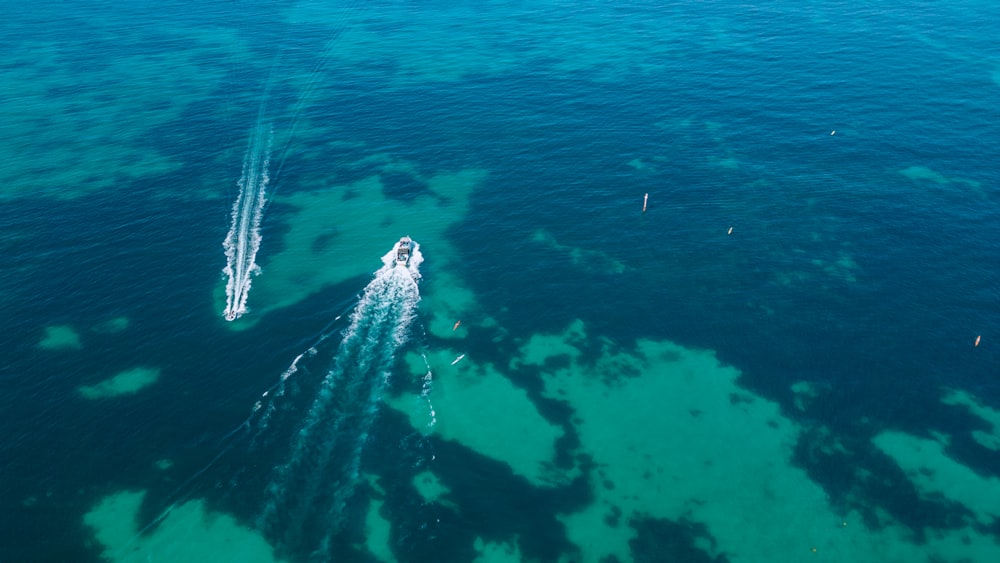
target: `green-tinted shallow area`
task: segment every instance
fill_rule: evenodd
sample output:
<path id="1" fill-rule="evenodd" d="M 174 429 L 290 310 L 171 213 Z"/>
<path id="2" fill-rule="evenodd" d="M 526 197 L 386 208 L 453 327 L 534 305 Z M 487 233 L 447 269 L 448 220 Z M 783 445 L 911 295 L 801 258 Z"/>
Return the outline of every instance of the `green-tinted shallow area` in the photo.
<path id="1" fill-rule="evenodd" d="M 89 399 L 102 399 L 134 394 L 146 387 L 156 383 L 160 376 L 159 368 L 138 367 L 121 372 L 96 384 L 80 386 L 78 390 L 83 397 Z"/>

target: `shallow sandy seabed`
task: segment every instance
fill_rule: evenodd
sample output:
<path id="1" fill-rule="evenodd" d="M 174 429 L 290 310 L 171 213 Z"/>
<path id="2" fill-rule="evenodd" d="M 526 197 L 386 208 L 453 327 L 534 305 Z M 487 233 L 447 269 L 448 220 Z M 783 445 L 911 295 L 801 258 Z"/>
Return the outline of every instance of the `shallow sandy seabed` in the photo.
<path id="1" fill-rule="evenodd" d="M 547 396 L 570 403 L 582 448 L 596 463 L 591 484 L 595 501 L 581 512 L 559 515 L 578 553 L 566 555 L 566 560 L 599 562 L 611 554 L 624 561 L 632 559 L 630 541 L 637 537 L 632 523 L 643 518 L 666 519 L 698 528 L 692 544 L 710 556 L 725 556 L 731 561 L 848 561 L 999 560 L 1000 544 L 972 526 L 991 525 L 1000 515 L 1000 480 L 981 476 L 946 456 L 946 438 L 925 439 L 890 430 L 877 435 L 873 442 L 902 468 L 924 496 L 959 502 L 973 514 L 968 527 L 952 530 L 926 530 L 924 543 L 884 511 L 877 511 L 883 528 L 871 530 L 853 510 L 843 515 L 832 508 L 824 491 L 791 463 L 792 449 L 801 432 L 796 423 L 783 416 L 776 404 L 746 392 L 736 384 L 739 371 L 720 364 L 710 351 L 687 349 L 667 341 L 640 340 L 631 347 L 588 335 L 586 325 L 577 320 L 561 334 L 539 334 L 523 342 L 518 355 L 504 368 L 469 357 L 452 366 L 457 349 L 440 349 L 425 355 L 412 352 L 406 357 L 410 370 L 419 375 L 430 364 L 435 372 L 428 396 L 404 395 L 391 400 L 389 405 L 407 413 L 415 429 L 434 433 L 510 465 L 513 471 L 540 487 L 559 486 L 580 473 L 578 469 L 559 473 L 551 463 L 561 429 L 542 418 L 525 392 L 509 382 L 507 370 L 541 368 Z M 200 500 L 174 507 L 150 536 L 138 537 L 134 518 L 143 494 L 127 491 L 103 498 L 85 518 L 112 561 L 142 561 L 148 557 L 195 561 L 272 561 L 272 552 L 263 539 L 223 514 L 208 514 Z M 381 490 L 378 486 L 366 518 L 367 550 L 390 562 L 391 523 L 382 514 Z M 478 561 L 521 561 L 517 537 L 505 542 L 477 542 Z M 430 470 L 414 477 L 414 485 L 427 502 L 450 504 L 448 491 Z M 821 400 L 825 388 L 801 382 L 792 386 L 804 400 Z M 972 397 L 956 391 L 948 396 L 952 404 L 978 404 Z"/>
<path id="2" fill-rule="evenodd" d="M 719 364 L 710 351 L 687 350 L 670 342 L 639 341 L 634 349 L 618 352 L 607 342 L 603 356 L 591 367 L 575 365 L 548 375 L 547 388 L 555 397 L 565 397 L 576 409 L 583 448 L 594 456 L 608 485 L 595 485 L 596 502 L 589 510 L 565 517 L 572 538 L 582 547 L 586 560 L 596 561 L 608 553 L 626 557 L 632 530 L 628 526 L 610 527 L 604 518 L 613 507 L 621 511 L 623 522 L 644 515 L 705 524 L 714 542 L 711 554 L 725 554 L 733 561 L 796 560 L 807 555 L 819 561 L 916 561 L 933 555 L 950 560 L 963 557 L 994 559 L 1000 550 L 992 538 L 968 529 L 936 532 L 925 546 L 916 542 L 912 533 L 889 519 L 882 530 L 868 529 L 856 514 L 839 514 L 831 507 L 823 490 L 790 461 L 800 428 L 782 415 L 776 404 L 748 393 L 736 384 L 739 372 Z M 568 339 L 579 341 L 579 327 L 572 328 Z M 967 471 L 945 465 L 956 474 Z"/>
<path id="3" fill-rule="evenodd" d="M 1000 451 L 1000 412 L 981 404 L 974 396 L 963 390 L 952 389 L 947 391 L 940 401 L 945 404 L 964 407 L 971 413 L 981 419 L 991 427 L 989 430 L 976 430 L 972 432 L 973 439 L 985 448 L 996 451 Z"/>
<path id="4" fill-rule="evenodd" d="M 426 471 L 415 476 L 413 482 L 415 487 L 426 502 L 434 502 L 457 509 L 455 505 L 444 498 L 450 493 L 449 489 L 441 483 L 439 479 L 430 471 Z"/>
<path id="5" fill-rule="evenodd" d="M 180 119 L 194 104 L 206 99 L 219 89 L 223 72 L 200 61 L 224 53 L 236 60 L 246 56 L 239 41 L 225 28 L 215 28 L 211 33 L 181 29 L 160 31 L 177 34 L 178 44 L 187 47 L 157 54 L 122 53 L 83 72 L 75 63 L 65 63 L 66 53 L 85 48 L 69 40 L 61 42 L 33 42 L 10 54 L 13 63 L 0 75 L 7 84 L 15 84 L 20 95 L 0 99 L 0 152 L 15 157 L 18 165 L 0 169 L 0 199 L 41 196 L 68 199 L 89 195 L 103 189 L 125 189 L 134 181 L 179 170 L 183 163 L 149 144 L 150 131 Z"/>
<path id="6" fill-rule="evenodd" d="M 583 71 L 594 80 L 605 82 L 632 79 L 637 75 L 660 73 L 690 48 L 689 39 L 694 38 L 712 49 L 729 48 L 741 51 L 753 50 L 747 42 L 737 38 L 723 26 L 703 26 L 679 13 L 669 28 L 651 24 L 645 15 L 619 13 L 617 18 L 609 19 L 597 10 L 567 10 L 557 4 L 522 6 L 505 4 L 499 9 L 507 25 L 498 28 L 483 14 L 493 6 L 453 4 L 433 10 L 384 10 L 375 18 L 359 5 L 331 9 L 330 5 L 311 3 L 298 5 L 288 19 L 293 24 L 329 25 L 336 32 L 320 52 L 323 61 L 330 65 L 381 68 L 390 84 L 401 87 L 416 83 L 457 81 L 469 76 L 494 76 L 508 73 L 545 71 L 552 78 L 577 77 Z M 560 18 L 562 25 L 552 26 L 553 18 Z M 661 39 L 650 42 L 650 33 Z M 377 60 L 381 66 L 365 64 Z"/>
<path id="7" fill-rule="evenodd" d="M 77 391 L 86 399 L 102 399 L 134 394 L 146 387 L 156 383 L 160 376 L 160 370 L 156 368 L 139 367 L 123 371 L 94 385 L 80 386 Z"/>
<path id="8" fill-rule="evenodd" d="M 450 363 L 461 354 L 455 350 L 443 349 L 427 354 L 427 362 L 434 367 L 433 389 L 430 395 L 431 405 L 405 397 L 393 400 L 390 404 L 408 415 L 414 427 L 425 432 L 429 430 L 447 440 L 454 440 L 485 456 L 492 456 L 500 450 L 508 454 L 502 458 L 514 472 L 539 486 L 562 482 L 565 477 L 553 472 L 551 464 L 555 456 L 555 442 L 562 434 L 561 428 L 552 425 L 539 414 L 523 389 L 517 388 L 491 364 L 478 362 L 474 357 L 466 357 L 454 365 Z M 417 374 L 425 365 L 421 356 L 413 354 L 406 360 Z M 510 436 L 518 436 L 517 448 L 510 448 Z"/>
<path id="9" fill-rule="evenodd" d="M 566 483 L 551 466 L 552 444 L 561 432 L 538 415 L 528 397 L 506 382 L 510 371 L 530 367 L 542 369 L 547 397 L 568 402 L 574 411 L 573 423 L 582 441 L 581 453 L 591 455 L 597 466 L 592 484 L 595 502 L 583 511 L 560 516 L 580 554 L 569 558 L 595 562 L 612 555 L 624 561 L 632 558 L 629 542 L 635 538 L 634 519 L 659 518 L 704 527 L 704 535 L 694 537 L 695 546 L 712 556 L 726 556 L 732 561 L 791 561 L 807 557 L 815 561 L 918 561 L 926 558 L 996 560 L 1000 550 L 993 538 L 970 527 L 956 530 L 927 530 L 926 544 L 881 510 L 882 529 L 868 528 L 857 512 L 840 513 L 831 506 L 826 493 L 790 460 L 801 430 L 797 423 L 783 415 L 777 404 L 747 392 L 737 384 L 738 370 L 720 364 L 711 351 L 686 349 L 668 341 L 641 340 L 629 347 L 587 335 L 585 324 L 577 320 L 561 334 L 539 334 L 527 340 L 507 367 L 477 364 L 474 357 L 450 366 L 458 350 L 444 349 L 426 355 L 435 375 L 430 397 L 437 419 L 432 431 L 506 463 L 540 487 Z M 875 439 L 928 495 L 940 494 L 969 506 L 983 524 L 997 517 L 1000 495 L 996 480 L 978 478 L 967 468 L 947 458 L 939 443 L 887 432 Z M 399 398 L 392 405 L 408 412 L 415 427 L 426 430 L 430 417 L 420 403 Z M 515 545 L 483 544 L 480 551 L 491 561 L 519 561 Z M 794 387 L 803 401 L 817 400 L 826 389 L 801 382 Z M 423 369 L 423 359 L 410 361 L 413 372 Z M 501 438 L 513 435 L 524 437 L 515 444 Z M 831 447 L 840 447 L 832 432 Z"/>
<path id="10" fill-rule="evenodd" d="M 627 270 L 627 266 L 622 262 L 603 252 L 589 249 L 562 244 L 549 232 L 539 229 L 533 233 L 532 240 L 545 245 L 551 249 L 568 256 L 572 264 L 590 273 L 611 274 L 622 274 Z"/>
<path id="11" fill-rule="evenodd" d="M 1000 478 L 982 476 L 948 456 L 945 450 L 948 440 L 940 435 L 932 439 L 918 437 L 895 431 L 886 431 L 873 438 L 874 444 L 897 462 L 925 498 L 933 499 L 941 496 L 962 505 L 974 514 L 979 523 L 987 526 L 1000 519 Z"/>
<path id="12" fill-rule="evenodd" d="M 973 180 L 956 176 L 950 177 L 932 169 L 924 166 L 915 165 L 898 171 L 905 177 L 915 182 L 941 186 L 962 186 L 982 197 L 987 197 L 986 191 L 984 191 L 980 182 Z"/>
<path id="13" fill-rule="evenodd" d="M 380 500 L 372 500 L 367 511 L 365 530 L 366 540 L 365 545 L 375 558 L 381 563 L 394 563 L 396 560 L 390 548 L 391 523 L 380 514 L 384 503 Z"/>
<path id="14" fill-rule="evenodd" d="M 41 349 L 52 350 L 77 350 L 82 349 L 82 345 L 79 334 L 72 326 L 66 325 L 60 325 L 46 327 L 44 336 L 39 342 L 37 347 Z"/>
<path id="15" fill-rule="evenodd" d="M 404 394 L 388 400 L 389 406 L 406 414 L 417 431 L 435 434 L 510 465 L 512 471 L 538 487 L 560 487 L 581 474 L 580 467 L 562 471 L 553 464 L 556 443 L 565 431 L 541 416 L 528 394 L 510 381 L 514 373 L 540 372 L 546 397 L 567 403 L 573 410 L 572 423 L 580 439 L 578 454 L 587 454 L 595 464 L 591 481 L 594 502 L 579 512 L 559 515 L 577 552 L 565 555 L 567 561 L 631 560 L 636 521 L 648 518 L 666 519 L 699 530 L 690 540 L 710 557 L 723 556 L 734 562 L 812 561 L 829 562 L 854 561 L 1000 560 L 1000 544 L 980 531 L 1000 517 L 1000 480 L 981 476 L 946 455 L 947 438 L 927 439 L 889 430 L 875 436 L 873 444 L 892 458 L 926 498 L 945 498 L 967 507 L 972 515 L 966 528 L 926 531 L 923 539 L 876 507 L 881 529 L 869 528 L 858 513 L 834 510 L 825 492 L 790 460 L 803 428 L 782 413 L 777 404 L 748 392 L 738 385 L 739 371 L 718 361 L 712 351 L 688 349 L 668 341 L 641 340 L 627 345 L 589 334 L 584 321 L 571 322 L 562 333 L 537 334 L 521 341 L 517 352 L 504 366 L 480 360 L 472 352 L 453 364 L 461 354 L 465 328 L 493 330 L 499 339 L 508 337 L 495 320 L 474 315 L 479 308 L 474 295 L 454 276 L 442 275 L 439 286 L 431 283 L 420 313 L 432 319 L 430 333 L 446 338 L 447 345 L 426 352 L 410 351 L 404 359 L 412 376 L 424 379 L 423 394 Z M 209 551 L 215 543 L 236 541 L 271 554 L 262 539 L 221 515 L 210 521 L 195 500 L 175 509 L 163 524 L 179 513 L 186 523 L 182 534 L 203 537 Z M 382 499 L 374 498 L 366 518 L 367 549 L 381 559 L 391 561 L 391 524 L 382 514 Z M 480 561 L 521 561 L 517 537 L 504 542 L 476 542 Z M 415 476 L 414 485 L 426 501 L 454 507 L 446 489 L 431 469 Z M 995 424 L 1000 416 L 963 391 L 949 391 L 942 400 Z M 105 546 L 127 546 L 134 529 L 114 531 L 123 524 L 95 525 L 93 514 L 109 511 L 99 506 L 87 517 Z M 826 386 L 801 381 L 791 385 L 800 409 L 823 398 Z M 830 449 L 844 448 L 833 431 L 819 428 Z M 165 526 L 147 541 L 154 543 L 182 526 Z M 466 316 L 460 329 L 452 331 L 452 318 Z M 136 502 L 110 496 L 102 504 Z M 443 243 L 444 259 L 452 255 Z"/>
<path id="16" fill-rule="evenodd" d="M 524 560 L 516 543 L 507 543 L 485 542 L 481 538 L 477 538 L 473 548 L 480 554 L 473 563 L 497 563 L 518 561 L 519 562 Z"/>
<path id="17" fill-rule="evenodd" d="M 427 178 L 416 178 L 426 184 L 426 191 L 412 200 L 404 201 L 386 197 L 379 175 L 373 175 L 347 185 L 330 186 L 315 190 L 293 193 L 279 200 L 296 211 L 287 220 L 288 229 L 280 242 L 281 251 L 268 255 L 264 249 L 272 245 L 266 238 L 262 243 L 262 274 L 255 278 L 249 301 L 250 311 L 262 314 L 300 302 L 326 287 L 356 278 L 365 278 L 382 266 L 380 259 L 404 235 L 411 236 L 419 245 L 425 261 L 446 261 L 451 248 L 444 234 L 448 227 L 466 216 L 469 196 L 485 177 L 485 172 L 476 168 L 452 172 L 439 172 Z"/>
<path id="18" fill-rule="evenodd" d="M 483 317 L 472 291 L 463 285 L 460 279 L 444 269 L 436 270 L 433 278 L 425 280 L 421 285 L 421 292 L 428 290 L 420 305 L 421 316 L 429 332 L 436 337 L 452 340 L 460 340 L 466 336 L 470 327 L 482 326 L 490 320 Z"/>
<path id="19" fill-rule="evenodd" d="M 94 529 L 96 538 L 104 548 L 104 556 L 108 561 L 121 562 L 170 561 L 201 562 L 265 563 L 277 561 L 265 540 L 254 532 L 240 525 L 228 515 L 208 511 L 201 500 L 195 500 L 173 507 L 150 533 L 139 535 L 140 527 L 136 520 L 145 493 L 141 491 L 123 491 L 104 497 L 84 518 L 84 523 Z"/>
<path id="20" fill-rule="evenodd" d="M 130 324 L 130 319 L 125 316 L 121 316 L 97 324 L 93 326 L 92 330 L 99 333 L 111 334 L 122 332 L 128 328 Z"/>

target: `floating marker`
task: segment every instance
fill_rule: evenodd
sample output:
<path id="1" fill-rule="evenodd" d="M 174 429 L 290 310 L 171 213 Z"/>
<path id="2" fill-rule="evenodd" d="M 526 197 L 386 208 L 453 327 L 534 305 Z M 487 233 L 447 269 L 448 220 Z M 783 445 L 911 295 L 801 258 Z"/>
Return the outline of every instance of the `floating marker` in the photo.
<path id="1" fill-rule="evenodd" d="M 979 343 L 980 345 L 981 335 L 978 335 L 975 340 L 974 347 L 978 347 Z"/>
<path id="2" fill-rule="evenodd" d="M 732 231 L 733 231 L 733 227 L 729 227 L 729 230 L 728 228 L 727 234 L 731 235 Z"/>
<path id="3" fill-rule="evenodd" d="M 644 196 L 644 199 L 642 211 L 645 213 L 647 208 L 648 197 L 648 193 L 647 192 Z"/>
<path id="4" fill-rule="evenodd" d="M 459 356 L 451 363 L 451 365 L 455 365 L 465 357 L 465 354 L 463 354 Z"/>

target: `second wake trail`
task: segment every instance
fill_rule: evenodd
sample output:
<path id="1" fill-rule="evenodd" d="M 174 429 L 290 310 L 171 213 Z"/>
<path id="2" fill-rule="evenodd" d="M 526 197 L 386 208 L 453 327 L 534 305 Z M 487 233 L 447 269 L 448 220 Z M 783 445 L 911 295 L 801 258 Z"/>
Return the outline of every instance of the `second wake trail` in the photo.
<path id="1" fill-rule="evenodd" d="M 320 555 L 328 551 L 334 538 L 342 529 L 345 510 L 359 483 L 363 452 L 380 406 L 380 398 L 386 390 L 398 349 L 406 342 L 420 297 L 418 287 L 420 255 L 419 246 L 414 243 L 407 264 L 397 263 L 400 242 L 382 259 L 384 266 L 375 273 L 354 310 L 329 372 L 324 377 L 314 400 L 292 441 L 288 461 L 276 469 L 267 487 L 267 500 L 258 524 L 271 536 L 278 540 L 283 548 L 292 552 Z"/>
<path id="2" fill-rule="evenodd" d="M 273 133 L 270 127 L 259 118 L 251 134 L 244 160 L 242 174 L 238 183 L 239 194 L 233 206 L 231 226 L 223 244 L 227 261 L 223 272 L 227 276 L 225 318 L 232 322 L 246 312 L 246 306 L 252 276 L 260 272 L 256 262 L 256 255 L 261 245 L 261 226 L 269 177 L 270 157 Z"/>

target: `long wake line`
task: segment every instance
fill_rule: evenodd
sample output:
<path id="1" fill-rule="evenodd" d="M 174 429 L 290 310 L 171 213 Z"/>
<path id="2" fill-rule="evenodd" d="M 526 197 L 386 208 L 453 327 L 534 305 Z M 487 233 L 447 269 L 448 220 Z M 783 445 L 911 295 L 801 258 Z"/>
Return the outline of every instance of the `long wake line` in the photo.
<path id="1" fill-rule="evenodd" d="M 231 227 L 223 243 L 227 262 L 223 272 L 228 278 L 226 288 L 226 304 L 224 315 L 226 320 L 233 321 L 245 313 L 252 277 L 261 271 L 255 261 L 261 242 L 260 228 L 266 201 L 266 191 L 269 180 L 269 170 L 273 130 L 259 121 L 252 132 L 244 160 L 242 173 L 239 183 L 239 194 L 233 207 Z"/>
<path id="2" fill-rule="evenodd" d="M 254 259 L 261 244 L 260 224 L 270 202 L 264 196 L 271 177 L 270 171 L 273 131 L 271 125 L 263 126 L 267 101 L 275 81 L 280 74 L 279 65 L 285 49 L 281 49 L 272 67 L 265 85 L 256 121 L 244 160 L 239 193 L 232 212 L 232 224 L 224 242 L 227 263 L 223 271 L 227 279 L 224 318 L 232 322 L 247 312 L 247 302 L 252 276 L 261 273 Z M 273 174 L 275 182 L 280 182 L 279 176 L 290 151 L 302 113 L 324 77 L 324 72 L 330 61 L 330 56 L 341 34 L 353 20 L 347 14 L 364 7 L 363 2 L 349 1 L 343 7 L 346 16 L 337 23 L 329 40 L 325 42 L 317 60 L 307 77 L 305 86 L 294 107 L 284 141 L 279 143 L 276 169 Z"/>
<path id="3" fill-rule="evenodd" d="M 408 264 L 397 264 L 399 242 L 382 259 L 383 264 L 361 294 L 348 301 L 355 302 L 332 365 L 320 383 L 318 392 L 292 438 L 288 462 L 274 469 L 266 489 L 266 499 L 256 524 L 285 551 L 323 559 L 345 529 L 351 502 L 363 480 L 361 472 L 362 463 L 384 394 L 390 381 L 398 349 L 407 342 L 420 298 L 418 284 L 423 257 L 416 242 L 412 241 Z M 222 447 L 210 461 L 175 488 L 169 505 L 150 521 L 122 549 L 122 553 L 148 530 L 160 523 L 191 496 L 194 483 L 214 466 L 242 440 L 248 440 L 250 450 L 273 445 L 273 437 L 267 437 L 272 417 L 295 412 L 294 406 L 285 403 L 286 382 L 300 371 L 300 363 L 319 354 L 319 345 L 335 334 L 330 329 L 346 314 L 345 310 L 324 328 L 318 338 L 296 356 L 274 384 L 267 389 L 253 405 L 247 418 L 220 439 Z M 424 380 L 425 399 L 429 400 L 431 374 L 429 368 Z"/>
<path id="4" fill-rule="evenodd" d="M 259 527 L 275 537 L 285 549 L 311 555 L 324 554 L 342 530 L 349 504 L 361 480 L 361 465 L 363 454 L 379 409 L 381 398 L 388 385 L 397 350 L 406 342 L 420 297 L 417 283 L 422 255 L 414 241 L 408 265 L 396 265 L 399 243 L 383 259 L 384 266 L 375 273 L 354 310 L 330 370 L 325 376 L 299 430 L 293 439 L 288 461 L 276 469 L 266 490 L 267 500 L 258 522 Z"/>

